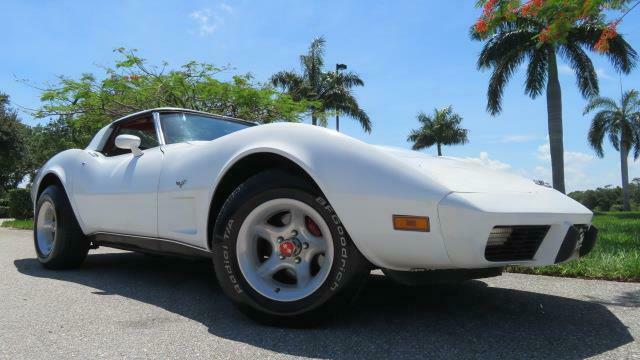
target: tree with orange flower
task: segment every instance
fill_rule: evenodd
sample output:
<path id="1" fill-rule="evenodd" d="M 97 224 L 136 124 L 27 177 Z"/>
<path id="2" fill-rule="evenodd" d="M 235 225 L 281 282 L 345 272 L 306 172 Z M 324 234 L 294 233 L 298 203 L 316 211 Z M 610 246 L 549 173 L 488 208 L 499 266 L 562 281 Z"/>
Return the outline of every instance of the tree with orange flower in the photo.
<path id="1" fill-rule="evenodd" d="M 471 30 L 471 38 L 485 42 L 477 62 L 478 69 L 492 69 L 487 95 L 488 100 L 487 109 L 494 116 L 502 111 L 501 103 L 503 91 L 511 76 L 520 65 L 527 61 L 525 93 L 534 99 L 546 92 L 553 188 L 565 193 L 561 89 L 558 77 L 557 55 L 561 57 L 573 70 L 577 78 L 578 87 L 585 98 L 591 98 L 599 94 L 598 78 L 592 62 L 585 50 L 591 50 L 607 56 L 616 70 L 628 74 L 636 64 L 637 53 L 616 30 L 625 15 L 639 4 L 626 0 L 480 0 L 477 5 L 482 8 L 482 14 Z M 603 13 L 607 9 L 622 12 L 615 20 L 606 23 Z"/>

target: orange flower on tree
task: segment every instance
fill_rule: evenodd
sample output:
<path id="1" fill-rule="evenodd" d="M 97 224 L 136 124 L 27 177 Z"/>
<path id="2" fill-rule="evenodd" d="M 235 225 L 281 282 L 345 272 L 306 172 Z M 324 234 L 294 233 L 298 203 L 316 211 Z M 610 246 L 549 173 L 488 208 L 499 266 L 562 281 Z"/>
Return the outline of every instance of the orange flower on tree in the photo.
<path id="1" fill-rule="evenodd" d="M 486 2 L 483 7 L 483 15 L 485 18 L 489 18 L 491 15 L 494 9 L 494 8 L 498 1 L 496 0 L 490 0 Z"/>
<path id="2" fill-rule="evenodd" d="M 482 34 L 488 31 L 488 26 L 486 22 L 483 18 L 480 18 L 476 23 L 474 27 L 476 32 Z"/>
<path id="3" fill-rule="evenodd" d="M 603 30 L 597 42 L 595 43 L 594 48 L 597 52 L 604 53 L 609 52 L 609 40 L 613 38 L 617 35 L 616 27 L 618 22 L 617 21 L 611 23 L 606 27 Z"/>
<path id="4" fill-rule="evenodd" d="M 542 30 L 538 36 L 538 40 L 543 43 L 549 41 L 551 38 L 551 32 L 549 27 L 548 27 L 543 30 Z"/>

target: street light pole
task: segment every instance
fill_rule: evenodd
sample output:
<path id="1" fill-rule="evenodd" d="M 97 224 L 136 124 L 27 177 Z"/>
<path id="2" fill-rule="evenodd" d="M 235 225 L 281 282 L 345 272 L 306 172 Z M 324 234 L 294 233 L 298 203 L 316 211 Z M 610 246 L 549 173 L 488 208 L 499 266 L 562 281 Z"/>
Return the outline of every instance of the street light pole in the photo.
<path id="1" fill-rule="evenodd" d="M 337 63 L 336 66 L 335 75 L 336 73 L 336 80 L 337 80 L 339 72 L 339 70 L 345 70 L 347 69 L 347 65 L 345 64 L 341 64 Z M 339 110 L 336 110 L 336 129 L 339 133 Z"/>

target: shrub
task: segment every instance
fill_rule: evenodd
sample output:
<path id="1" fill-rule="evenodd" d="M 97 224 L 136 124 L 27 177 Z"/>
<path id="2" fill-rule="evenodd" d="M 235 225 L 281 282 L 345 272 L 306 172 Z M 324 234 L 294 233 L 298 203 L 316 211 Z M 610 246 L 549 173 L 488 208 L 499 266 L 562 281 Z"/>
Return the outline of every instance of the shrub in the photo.
<path id="1" fill-rule="evenodd" d="M 9 216 L 9 207 L 7 206 L 0 206 L 0 218 L 8 218 Z"/>
<path id="2" fill-rule="evenodd" d="M 13 189 L 8 192 L 9 208 L 9 216 L 18 219 L 27 219 L 32 217 L 33 213 L 33 207 L 30 195 L 30 192 L 26 189 Z"/>
<path id="3" fill-rule="evenodd" d="M 610 211 L 623 211 L 623 206 L 619 204 L 614 204 L 614 206 L 613 204 L 609 210 Z"/>

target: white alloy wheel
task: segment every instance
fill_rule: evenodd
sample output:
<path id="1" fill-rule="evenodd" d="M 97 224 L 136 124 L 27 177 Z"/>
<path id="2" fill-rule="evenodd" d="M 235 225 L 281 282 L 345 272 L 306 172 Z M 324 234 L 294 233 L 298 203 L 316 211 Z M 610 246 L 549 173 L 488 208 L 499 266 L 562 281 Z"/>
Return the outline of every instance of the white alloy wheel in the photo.
<path id="1" fill-rule="evenodd" d="M 300 201 L 287 198 L 280 198 L 267 201 L 252 210 L 242 223 L 237 239 L 236 253 L 240 269 L 248 284 L 256 291 L 262 295 L 273 300 L 285 302 L 300 300 L 312 294 L 325 282 L 333 263 L 334 249 L 330 229 L 320 214 L 310 206 Z"/>
<path id="2" fill-rule="evenodd" d="M 53 203 L 49 201 L 46 201 L 42 203 L 38 212 L 38 216 L 36 226 L 36 233 L 38 249 L 42 256 L 47 257 L 53 249 L 57 230 L 57 225 L 55 209 Z"/>

